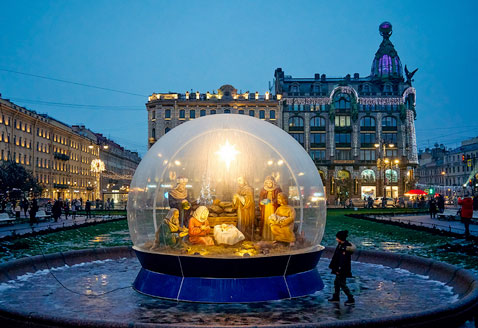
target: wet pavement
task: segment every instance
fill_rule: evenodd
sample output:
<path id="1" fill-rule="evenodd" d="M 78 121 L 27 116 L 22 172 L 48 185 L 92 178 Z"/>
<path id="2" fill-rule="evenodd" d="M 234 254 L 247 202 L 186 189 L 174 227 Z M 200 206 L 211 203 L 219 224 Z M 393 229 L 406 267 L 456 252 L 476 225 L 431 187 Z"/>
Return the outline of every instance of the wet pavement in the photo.
<path id="1" fill-rule="evenodd" d="M 451 288 L 439 282 L 399 269 L 394 269 L 378 265 L 353 262 L 352 266 L 354 277 L 348 280 L 349 286 L 356 297 L 356 306 L 343 306 L 345 298 L 342 294 L 342 303 L 338 304 L 326 302 L 332 292 L 334 276 L 330 274 L 327 259 L 320 259 L 318 269 L 325 283 L 325 289 L 309 296 L 296 299 L 248 304 L 205 304 L 176 302 L 152 298 L 136 292 L 130 287 L 141 266 L 136 258 L 124 258 L 117 260 L 97 261 L 52 269 L 55 275 L 70 291 L 62 287 L 47 270 L 25 275 L 7 283 L 0 284 L 0 306 L 9 309 L 26 309 L 33 314 L 45 314 L 68 318 L 109 320 L 114 321 L 142 322 L 196 325 L 252 325 L 312 323 L 319 322 L 331 322 L 339 320 L 372 318 L 424 310 L 454 302 L 458 299 Z"/>

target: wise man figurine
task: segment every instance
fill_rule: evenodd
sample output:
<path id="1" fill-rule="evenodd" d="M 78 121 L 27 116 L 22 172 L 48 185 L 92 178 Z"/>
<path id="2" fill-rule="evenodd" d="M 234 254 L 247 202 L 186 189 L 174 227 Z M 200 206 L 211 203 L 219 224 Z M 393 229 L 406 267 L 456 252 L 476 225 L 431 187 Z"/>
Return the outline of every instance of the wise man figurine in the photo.
<path id="1" fill-rule="evenodd" d="M 180 223 L 182 227 L 188 226 L 188 222 L 190 215 L 190 210 L 191 206 L 188 197 L 188 191 L 186 187 L 188 180 L 189 179 L 181 177 L 177 179 L 177 184 L 174 188 L 169 191 L 168 195 L 168 199 L 170 208 L 175 208 L 179 210 L 180 216 Z"/>

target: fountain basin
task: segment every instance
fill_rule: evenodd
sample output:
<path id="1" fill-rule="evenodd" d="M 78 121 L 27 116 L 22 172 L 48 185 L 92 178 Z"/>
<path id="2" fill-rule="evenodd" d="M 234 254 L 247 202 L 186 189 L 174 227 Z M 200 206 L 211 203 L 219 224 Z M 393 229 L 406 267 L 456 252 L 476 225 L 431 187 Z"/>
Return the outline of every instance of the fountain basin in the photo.
<path id="1" fill-rule="evenodd" d="M 130 288 L 116 291 L 100 297 L 78 296 L 63 289 L 48 273 L 45 261 L 52 267 L 59 267 L 52 271 L 67 287 L 83 292 L 98 293 L 131 285 L 140 266 L 133 250 L 127 246 L 60 253 L 23 259 L 0 265 L 0 322 L 3 327 L 103 327 L 202 326 L 259 326 L 276 327 L 280 326 L 341 327 L 387 327 L 394 326 L 423 327 L 432 325 L 453 327 L 471 316 L 478 300 L 478 284 L 476 278 L 466 270 L 435 261 L 411 256 L 371 251 L 360 251 L 354 254 L 352 267 L 356 278 L 349 283 L 357 297 L 357 304 L 353 308 L 330 304 L 325 300 L 331 293 L 332 276 L 328 272 L 327 263 L 334 249 L 326 248 L 318 267 L 326 285 L 325 289 L 312 295 L 295 299 L 247 304 L 208 304 L 176 302 L 151 298 L 137 293 Z"/>

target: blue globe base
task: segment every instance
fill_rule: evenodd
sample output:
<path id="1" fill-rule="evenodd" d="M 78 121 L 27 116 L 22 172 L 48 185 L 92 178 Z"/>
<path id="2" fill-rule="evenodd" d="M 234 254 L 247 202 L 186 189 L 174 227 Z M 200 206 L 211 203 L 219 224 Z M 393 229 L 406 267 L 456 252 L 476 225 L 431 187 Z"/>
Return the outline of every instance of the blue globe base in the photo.
<path id="1" fill-rule="evenodd" d="M 185 277 L 177 276 L 155 272 L 142 268 L 137 277 L 133 285 L 134 289 L 141 293 L 151 296 L 179 301 L 201 302 L 208 303 L 235 303 L 258 302 L 293 298 L 308 295 L 323 289 L 324 285 L 322 280 L 316 268 L 304 272 L 283 276 L 278 276 L 247 278 L 219 278 Z"/>

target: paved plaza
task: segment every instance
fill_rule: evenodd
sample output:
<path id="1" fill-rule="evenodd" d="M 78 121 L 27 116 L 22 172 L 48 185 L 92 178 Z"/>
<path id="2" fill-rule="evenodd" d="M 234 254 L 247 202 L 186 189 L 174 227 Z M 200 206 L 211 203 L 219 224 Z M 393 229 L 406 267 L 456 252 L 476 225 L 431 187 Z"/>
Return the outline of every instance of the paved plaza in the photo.
<path id="1" fill-rule="evenodd" d="M 391 221 L 395 222 L 399 222 L 411 225 L 420 226 L 424 227 L 437 229 L 441 230 L 460 234 L 464 234 L 465 230 L 463 223 L 457 220 L 432 219 L 429 214 L 423 214 L 421 215 L 414 215 L 392 216 L 393 215 L 387 216 L 388 215 L 372 216 L 377 220 Z M 478 224 L 470 224 L 470 234 L 478 237 Z"/>
<path id="2" fill-rule="evenodd" d="M 27 223 L 7 224 L 0 226 L 0 239 L 12 236 L 21 236 L 43 231 L 57 231 L 69 228 L 73 226 L 81 226 L 98 223 L 113 221 L 125 218 L 125 216 L 119 215 L 98 215 L 88 218 L 82 215 L 77 215 L 74 220 L 71 215 L 67 220 L 63 214 L 61 218 L 56 222 L 52 219 L 43 220 L 37 223 L 31 224 Z"/>

